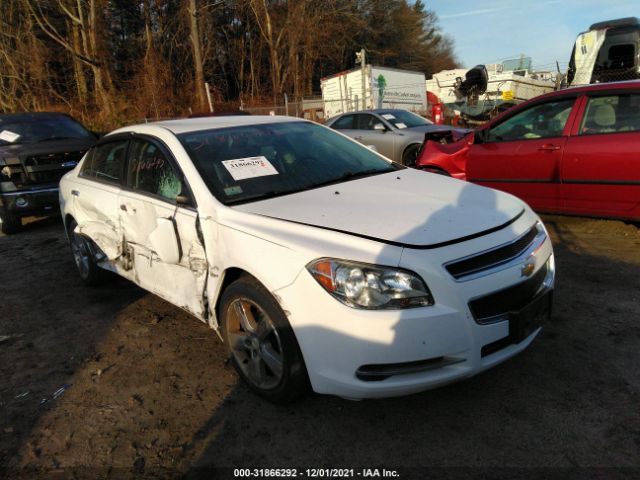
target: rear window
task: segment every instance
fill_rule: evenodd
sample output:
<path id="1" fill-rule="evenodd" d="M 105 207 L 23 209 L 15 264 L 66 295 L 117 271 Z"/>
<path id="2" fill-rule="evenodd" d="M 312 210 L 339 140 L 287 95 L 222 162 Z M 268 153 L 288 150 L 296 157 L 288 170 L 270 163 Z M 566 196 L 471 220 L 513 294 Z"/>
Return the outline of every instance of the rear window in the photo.
<path id="1" fill-rule="evenodd" d="M 124 140 L 107 143 L 94 147 L 83 163 L 80 173 L 80 176 L 87 178 L 93 178 L 105 182 L 116 184 L 120 184 L 123 177 L 124 164 L 128 141 Z"/>
<path id="2" fill-rule="evenodd" d="M 623 94 L 619 95 L 602 96 L 589 98 L 581 126 L 580 131 L 580 135 L 586 135 L 610 133 L 619 133 L 640 131 L 640 94 Z"/>

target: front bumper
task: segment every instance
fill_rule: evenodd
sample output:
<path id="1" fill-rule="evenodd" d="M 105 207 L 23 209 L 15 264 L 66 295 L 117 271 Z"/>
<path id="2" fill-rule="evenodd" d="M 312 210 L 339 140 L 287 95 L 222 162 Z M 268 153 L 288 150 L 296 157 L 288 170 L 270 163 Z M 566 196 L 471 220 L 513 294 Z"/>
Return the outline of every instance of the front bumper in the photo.
<path id="1" fill-rule="evenodd" d="M 4 192 L 0 193 L 0 198 L 6 212 L 17 217 L 22 217 L 32 215 L 45 215 L 57 213 L 59 208 L 58 194 L 59 190 L 58 187 L 46 187 L 46 188 L 23 190 L 12 192 Z"/>
<path id="2" fill-rule="evenodd" d="M 440 272 L 438 280 L 433 274 L 414 268 L 426 281 L 437 302 L 433 306 L 402 310 L 372 311 L 354 309 L 342 304 L 322 289 L 306 270 L 302 271 L 294 283 L 275 292 L 287 314 L 301 349 L 313 389 L 318 393 L 331 394 L 353 399 L 399 396 L 433 388 L 472 376 L 504 361 L 525 349 L 540 331 L 540 321 L 549 316 L 554 274 L 553 268 L 544 285 L 520 306 L 486 323 L 480 323 L 470 310 L 469 304 L 473 299 L 511 287 L 521 281 L 521 265 L 515 265 L 470 281 L 458 282 Z M 536 273 L 553 261 L 550 240 L 546 238 L 538 253 Z M 425 259 L 425 253 L 417 252 L 418 258 Z"/>

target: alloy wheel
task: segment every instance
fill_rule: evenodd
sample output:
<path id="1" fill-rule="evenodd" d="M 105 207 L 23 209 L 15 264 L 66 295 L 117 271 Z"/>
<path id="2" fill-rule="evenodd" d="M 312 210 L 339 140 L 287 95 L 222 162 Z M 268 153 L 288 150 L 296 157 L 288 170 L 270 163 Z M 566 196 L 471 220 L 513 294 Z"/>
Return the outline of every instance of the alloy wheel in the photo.
<path id="1" fill-rule="evenodd" d="M 72 234 L 71 247 L 72 253 L 77 267 L 82 278 L 88 277 L 90 268 L 91 254 L 86 240 L 80 235 L 74 233 Z"/>
<path id="2" fill-rule="evenodd" d="M 277 387 L 281 381 L 284 373 L 284 358 L 282 344 L 276 328 L 266 312 L 258 304 L 246 298 L 237 298 L 230 303 L 227 310 L 226 327 L 226 332 L 230 350 L 238 366 L 247 379 L 260 389 L 271 389 Z"/>

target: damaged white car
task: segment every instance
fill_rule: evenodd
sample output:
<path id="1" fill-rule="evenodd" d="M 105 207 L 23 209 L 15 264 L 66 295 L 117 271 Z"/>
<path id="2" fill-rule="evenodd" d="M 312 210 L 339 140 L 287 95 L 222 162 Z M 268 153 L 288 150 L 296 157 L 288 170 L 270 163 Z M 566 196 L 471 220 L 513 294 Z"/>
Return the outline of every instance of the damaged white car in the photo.
<path id="1" fill-rule="evenodd" d="M 554 277 L 554 259 L 550 240 L 542 223 L 526 204 L 510 195 L 457 180 L 402 167 L 338 133 L 307 121 L 283 117 L 239 116 L 170 121 L 127 127 L 106 135 L 60 183 L 61 210 L 78 270 L 86 284 L 100 283 L 111 270 L 194 315 L 219 332 L 241 377 L 258 393 L 273 401 L 289 401 L 308 390 L 355 399 L 402 395 L 464 379 L 497 364 L 528 347 L 550 312 Z"/>

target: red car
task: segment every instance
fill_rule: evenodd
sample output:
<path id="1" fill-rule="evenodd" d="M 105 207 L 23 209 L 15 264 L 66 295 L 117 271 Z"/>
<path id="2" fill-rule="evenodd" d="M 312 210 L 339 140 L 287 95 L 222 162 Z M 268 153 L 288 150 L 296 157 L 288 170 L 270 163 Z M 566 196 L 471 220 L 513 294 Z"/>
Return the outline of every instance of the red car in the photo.
<path id="1" fill-rule="evenodd" d="M 553 92 L 527 101 L 507 111 L 460 140 L 447 144 L 427 139 L 416 162 L 416 167 L 449 175 L 511 193 L 523 199 L 538 211 L 640 220 L 640 81 L 596 84 Z"/>

